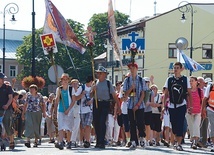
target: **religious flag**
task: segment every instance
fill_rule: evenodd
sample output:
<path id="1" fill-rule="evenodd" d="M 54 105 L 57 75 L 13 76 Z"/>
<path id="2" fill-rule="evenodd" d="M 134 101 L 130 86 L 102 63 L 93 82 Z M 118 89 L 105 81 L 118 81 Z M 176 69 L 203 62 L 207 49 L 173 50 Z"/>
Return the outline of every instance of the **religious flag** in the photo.
<path id="1" fill-rule="evenodd" d="M 185 67 L 189 70 L 191 71 L 189 72 L 195 72 L 201 70 L 205 70 L 205 68 L 201 65 L 186 55 L 185 55 L 183 51 L 179 51 L 181 54 L 185 64 Z"/>
<path id="2" fill-rule="evenodd" d="M 45 0 L 46 8 L 46 16 L 44 25 L 44 29 L 43 34 L 52 33 L 57 43 L 58 42 L 64 44 L 77 50 L 82 54 L 86 51 L 85 50 L 83 46 L 78 40 L 78 39 L 73 31 L 73 30 L 65 19 L 62 15 L 50 0 Z"/>
<path id="3" fill-rule="evenodd" d="M 40 37 L 43 49 L 45 55 L 47 55 L 50 53 L 47 53 L 51 50 L 53 50 L 53 53 L 57 53 L 58 52 L 57 48 L 53 34 L 43 34 L 45 35 L 40 35 Z"/>
<path id="4" fill-rule="evenodd" d="M 113 46 L 114 50 L 115 59 L 119 61 L 122 69 L 123 66 L 120 55 L 119 46 L 117 38 L 118 38 L 117 35 L 116 25 L 115 21 L 114 12 L 112 4 L 112 0 L 109 0 L 108 7 L 108 27 L 109 27 L 108 31 L 108 35 L 110 40 L 109 41 L 112 46 Z"/>

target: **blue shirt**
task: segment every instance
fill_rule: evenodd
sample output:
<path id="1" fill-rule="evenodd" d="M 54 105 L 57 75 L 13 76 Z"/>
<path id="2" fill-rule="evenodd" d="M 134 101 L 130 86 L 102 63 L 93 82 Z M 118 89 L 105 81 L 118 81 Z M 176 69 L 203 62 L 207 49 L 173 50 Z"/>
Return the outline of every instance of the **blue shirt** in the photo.
<path id="1" fill-rule="evenodd" d="M 130 96 L 128 100 L 128 106 L 127 104 L 128 109 L 133 109 L 136 104 L 137 104 L 140 99 L 141 93 L 142 91 L 146 91 L 148 89 L 146 85 L 145 81 L 142 77 L 142 83 L 139 76 L 137 75 L 135 79 L 132 78 L 132 76 L 128 77 L 124 80 L 123 91 L 126 92 L 131 87 L 133 83 L 135 83 L 136 89 L 136 95 L 134 97 Z M 139 109 L 141 109 L 145 108 L 145 105 L 143 101 L 142 101 L 140 106 Z"/>
<path id="2" fill-rule="evenodd" d="M 62 88 L 61 92 L 61 96 L 58 108 L 58 112 L 65 112 L 65 110 L 67 110 L 69 106 L 69 98 L 68 100 L 69 95 L 68 88 L 67 90 L 63 90 Z"/>

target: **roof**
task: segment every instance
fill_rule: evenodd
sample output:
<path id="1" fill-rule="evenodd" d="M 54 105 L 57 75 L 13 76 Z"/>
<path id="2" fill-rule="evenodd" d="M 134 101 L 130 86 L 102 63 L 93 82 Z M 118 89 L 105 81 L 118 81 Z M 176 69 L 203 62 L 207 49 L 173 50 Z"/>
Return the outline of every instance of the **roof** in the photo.
<path id="1" fill-rule="evenodd" d="M 5 58 L 8 59 L 16 59 L 16 56 L 15 56 L 17 48 L 23 43 L 23 41 L 13 40 L 5 40 Z M 0 58 L 4 57 L 3 56 L 3 39 L 0 39 Z"/>
<path id="2" fill-rule="evenodd" d="M 105 59 L 106 57 L 106 52 L 105 52 L 100 55 L 94 58 L 94 60 Z"/>

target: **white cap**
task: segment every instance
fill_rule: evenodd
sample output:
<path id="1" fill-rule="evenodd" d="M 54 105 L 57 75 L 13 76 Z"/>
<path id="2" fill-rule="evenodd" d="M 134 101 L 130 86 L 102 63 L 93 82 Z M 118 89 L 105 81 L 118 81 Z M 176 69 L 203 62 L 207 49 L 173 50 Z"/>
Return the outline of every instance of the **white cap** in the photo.
<path id="1" fill-rule="evenodd" d="M 210 78 L 205 78 L 204 82 L 207 83 L 212 82 L 212 79 Z"/>
<path id="2" fill-rule="evenodd" d="M 149 77 L 145 77 L 143 78 L 146 82 L 150 82 L 150 78 Z"/>

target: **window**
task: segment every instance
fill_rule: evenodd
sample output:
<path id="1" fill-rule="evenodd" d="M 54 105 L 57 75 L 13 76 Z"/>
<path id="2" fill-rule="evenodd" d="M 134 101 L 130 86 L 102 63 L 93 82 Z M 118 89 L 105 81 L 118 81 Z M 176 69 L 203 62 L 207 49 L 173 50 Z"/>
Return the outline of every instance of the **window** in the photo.
<path id="1" fill-rule="evenodd" d="M 109 59 L 110 57 L 109 61 L 113 61 L 113 50 L 108 51 L 110 52 Z"/>
<path id="2" fill-rule="evenodd" d="M 17 75 L 17 66 L 10 66 L 10 77 L 16 77 Z"/>
<path id="3" fill-rule="evenodd" d="M 138 71 L 138 76 L 142 77 L 141 76 L 141 73 L 139 72 Z"/>
<path id="4" fill-rule="evenodd" d="M 175 43 L 169 43 L 168 48 L 168 58 L 177 58 L 177 49 Z"/>
<path id="5" fill-rule="evenodd" d="M 116 75 L 115 78 L 115 83 L 119 82 L 118 81 L 118 75 Z"/>
<path id="6" fill-rule="evenodd" d="M 212 59 L 212 51 L 213 49 L 212 44 L 203 44 L 202 47 L 202 58 L 205 59 Z"/>
<path id="7" fill-rule="evenodd" d="M 213 77 L 212 73 L 202 73 L 202 78 L 203 76 L 205 80 L 205 78 L 209 78 L 213 79 Z"/>
<path id="8" fill-rule="evenodd" d="M 0 71 L 2 74 L 2 65 L 0 65 Z"/>

